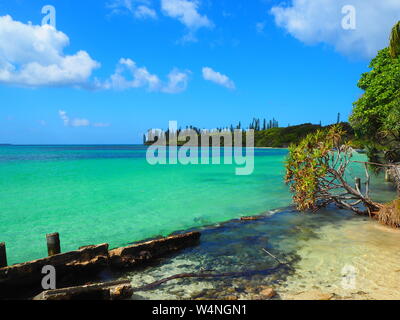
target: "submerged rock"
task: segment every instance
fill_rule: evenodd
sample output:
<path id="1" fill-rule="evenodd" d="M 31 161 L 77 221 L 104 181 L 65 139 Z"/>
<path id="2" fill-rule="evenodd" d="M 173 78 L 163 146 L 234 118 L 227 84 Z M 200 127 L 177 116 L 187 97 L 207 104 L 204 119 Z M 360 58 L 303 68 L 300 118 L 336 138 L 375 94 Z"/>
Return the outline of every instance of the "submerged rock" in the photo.
<path id="1" fill-rule="evenodd" d="M 270 299 L 277 295 L 276 291 L 273 288 L 269 287 L 265 287 L 263 288 L 262 288 L 259 294 L 264 298 L 266 299 Z"/>
<path id="2" fill-rule="evenodd" d="M 334 298 L 334 294 L 329 293 L 325 293 L 320 291 L 314 290 L 316 291 L 311 291 L 303 292 L 290 296 L 285 297 L 289 300 L 332 300 L 330 299 Z"/>

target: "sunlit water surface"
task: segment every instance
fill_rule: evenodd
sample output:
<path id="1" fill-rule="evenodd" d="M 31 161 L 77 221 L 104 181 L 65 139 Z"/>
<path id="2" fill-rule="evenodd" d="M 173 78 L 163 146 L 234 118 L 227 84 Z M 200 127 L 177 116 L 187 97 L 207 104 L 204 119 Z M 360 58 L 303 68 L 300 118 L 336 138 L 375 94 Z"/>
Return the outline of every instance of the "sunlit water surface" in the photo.
<path id="1" fill-rule="evenodd" d="M 134 299 L 160 298 L 165 299 L 222 298 L 257 299 L 262 286 L 274 286 L 277 290 L 280 298 L 294 299 L 310 292 L 324 293 L 337 299 L 358 298 L 366 299 L 399 298 L 400 233 L 386 228 L 369 219 L 346 211 L 329 208 L 316 214 L 304 214 L 296 212 L 290 207 L 291 199 L 288 189 L 283 182 L 285 150 L 273 149 L 256 150 L 254 174 L 247 176 L 235 176 L 235 165 L 182 165 L 150 166 L 145 159 L 146 149 L 142 147 L 112 146 L 68 146 L 14 147 L 0 147 L 0 241 L 6 241 L 9 262 L 16 263 L 46 256 L 45 233 L 60 232 L 63 251 L 72 250 L 84 245 L 107 242 L 112 247 L 122 246 L 143 239 L 169 234 L 178 230 L 202 230 L 202 239 L 200 245 L 159 261 L 143 269 L 113 276 L 131 279 L 135 287 L 173 275 L 186 272 L 241 272 L 241 276 L 206 279 L 175 280 L 148 292 L 136 292 Z M 389 201 L 394 197 L 393 188 L 380 177 L 372 176 L 372 195 L 378 201 Z M 363 178 L 363 168 L 355 164 L 350 171 L 349 181 L 359 176 Z M 245 222 L 228 220 L 259 214 L 265 215 L 261 220 Z M 287 265 L 281 265 L 262 250 L 263 247 Z M 363 155 L 355 154 L 355 160 L 366 159 Z"/>

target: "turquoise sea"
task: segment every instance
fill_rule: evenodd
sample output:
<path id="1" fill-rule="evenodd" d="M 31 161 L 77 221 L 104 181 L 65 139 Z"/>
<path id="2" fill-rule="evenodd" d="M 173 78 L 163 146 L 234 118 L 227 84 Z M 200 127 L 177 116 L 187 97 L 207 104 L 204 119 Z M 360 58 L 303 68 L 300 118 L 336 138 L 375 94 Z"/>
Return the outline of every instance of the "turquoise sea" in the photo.
<path id="1" fill-rule="evenodd" d="M 9 264 L 45 257 L 47 253 L 45 235 L 54 232 L 60 232 L 62 251 L 74 250 L 81 246 L 108 242 L 112 248 L 133 242 L 161 235 L 166 236 L 173 232 L 217 223 L 240 217 L 264 213 L 273 209 L 290 206 L 291 196 L 283 182 L 285 149 L 257 149 L 255 153 L 255 170 L 251 176 L 235 176 L 236 165 L 149 165 L 146 160 L 146 148 L 141 146 L 0 146 L 0 242 L 6 242 Z"/>
<path id="2" fill-rule="evenodd" d="M 286 187 L 282 182 L 283 162 L 287 150 L 256 150 L 255 171 L 251 176 L 235 176 L 235 165 L 166 165 L 150 166 L 146 160 L 146 147 L 136 146 L 0 146 L 0 241 L 6 242 L 9 263 L 21 262 L 46 256 L 45 233 L 59 232 L 63 251 L 72 250 L 84 245 L 108 242 L 113 247 L 160 235 L 167 235 L 175 231 L 219 222 L 246 215 L 258 214 L 267 210 L 287 205 L 291 201 Z"/>

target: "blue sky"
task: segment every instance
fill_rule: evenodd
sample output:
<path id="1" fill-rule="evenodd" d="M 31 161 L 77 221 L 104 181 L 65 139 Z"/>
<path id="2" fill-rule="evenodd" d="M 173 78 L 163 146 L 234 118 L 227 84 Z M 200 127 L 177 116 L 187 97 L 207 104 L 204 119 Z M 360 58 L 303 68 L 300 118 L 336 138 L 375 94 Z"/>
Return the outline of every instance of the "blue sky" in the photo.
<path id="1" fill-rule="evenodd" d="M 328 124 L 336 121 L 338 111 L 346 121 L 353 103 L 362 92 L 356 86 L 361 73 L 367 71 L 369 62 L 378 50 L 386 46 L 390 28 L 400 17 L 400 1 L 353 0 L 357 20 L 357 29 L 345 31 L 340 24 L 345 14 L 340 11 L 350 1 L 334 0 L 298 0 L 280 1 L 254 0 L 250 1 L 210 0 L 88 0 L 84 1 L 66 0 L 0 0 L 0 143 L 29 144 L 122 144 L 141 143 L 143 133 L 150 128 L 166 128 L 169 120 L 177 120 L 181 126 L 192 125 L 209 129 L 239 123 L 248 124 L 253 117 L 276 119 L 284 126 L 308 122 Z M 44 15 L 41 11 L 44 5 L 52 5 L 56 10 L 56 30 L 49 26 L 41 26 Z"/>

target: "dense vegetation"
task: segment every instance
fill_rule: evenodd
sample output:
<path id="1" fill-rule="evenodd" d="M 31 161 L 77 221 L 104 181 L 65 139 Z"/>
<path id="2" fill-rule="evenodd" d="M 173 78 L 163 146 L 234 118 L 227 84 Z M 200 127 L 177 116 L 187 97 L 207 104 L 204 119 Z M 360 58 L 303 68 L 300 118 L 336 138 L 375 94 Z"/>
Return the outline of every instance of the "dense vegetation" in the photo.
<path id="1" fill-rule="evenodd" d="M 300 125 L 292 126 L 282 128 L 274 128 L 266 130 L 255 132 L 255 147 L 288 147 L 292 144 L 297 144 L 310 133 L 313 133 L 320 129 L 327 128 L 329 129 L 332 126 L 323 127 L 320 125 L 316 125 L 308 123 Z M 346 140 L 354 140 L 354 132 L 348 123 L 340 123 L 339 125 L 344 131 L 344 135 Z M 359 148 L 363 147 L 361 142 L 354 142 L 354 147 Z"/>
<path id="2" fill-rule="evenodd" d="M 325 127 L 319 125 L 308 123 L 294 126 L 282 127 L 276 127 L 278 124 L 276 120 L 272 120 L 268 122 L 264 121 L 264 126 L 266 129 L 260 129 L 260 123 L 258 119 L 254 119 L 253 123 L 248 128 L 255 130 L 255 142 L 254 140 L 255 147 L 287 148 L 292 144 L 296 144 L 298 143 L 309 134 L 324 128 L 330 128 L 332 125 Z M 346 142 L 352 140 L 352 146 L 356 148 L 362 148 L 363 144 L 354 138 L 354 131 L 348 123 L 343 122 L 338 125 L 344 130 Z M 217 129 L 216 131 L 210 133 L 211 136 L 219 133 L 224 132 L 224 129 Z M 202 131 L 194 127 L 187 127 L 193 130 L 198 134 Z M 147 141 L 147 137 L 143 137 L 146 140 L 145 144 L 151 144 L 153 140 Z M 178 141 L 178 145 L 182 145 L 186 143 L 186 141 Z M 170 134 L 167 130 L 165 134 L 168 139 Z M 178 135 L 183 131 L 179 128 Z M 225 131 L 233 131 L 228 128 Z M 223 140 L 220 144 L 223 145 Z"/>
<path id="3" fill-rule="evenodd" d="M 372 60 L 370 66 L 371 70 L 361 76 L 358 85 L 365 93 L 355 102 L 350 121 L 358 137 L 364 139 L 367 143 L 371 160 L 378 161 L 379 154 L 383 154 L 382 161 L 395 162 L 400 161 L 400 34 L 400 21 L 393 29 L 391 39 L 390 47 L 379 51 L 377 56 Z"/>
<path id="4" fill-rule="evenodd" d="M 334 126 L 328 129 L 320 130 L 308 135 L 298 143 L 290 146 L 286 169 L 286 183 L 290 185 L 294 202 L 299 210 L 317 210 L 333 202 L 339 207 L 374 216 L 381 222 L 389 226 L 400 227 L 400 219 L 399 200 L 384 205 L 373 202 L 369 196 L 369 175 L 367 163 L 364 164 L 366 176 L 365 189 L 359 180 L 353 188 L 346 180 L 347 168 L 350 163 L 353 153 L 348 140 L 346 142 L 344 130 L 338 126 Z M 370 64 L 371 70 L 361 76 L 358 86 L 364 90 L 364 94 L 355 102 L 350 121 L 357 137 L 363 139 L 369 150 L 370 159 L 385 162 L 393 162 L 400 161 L 400 21 L 393 28 L 389 47 L 380 51 Z M 390 168 L 398 168 L 391 163 Z M 358 206 L 363 203 L 363 207 Z"/>

